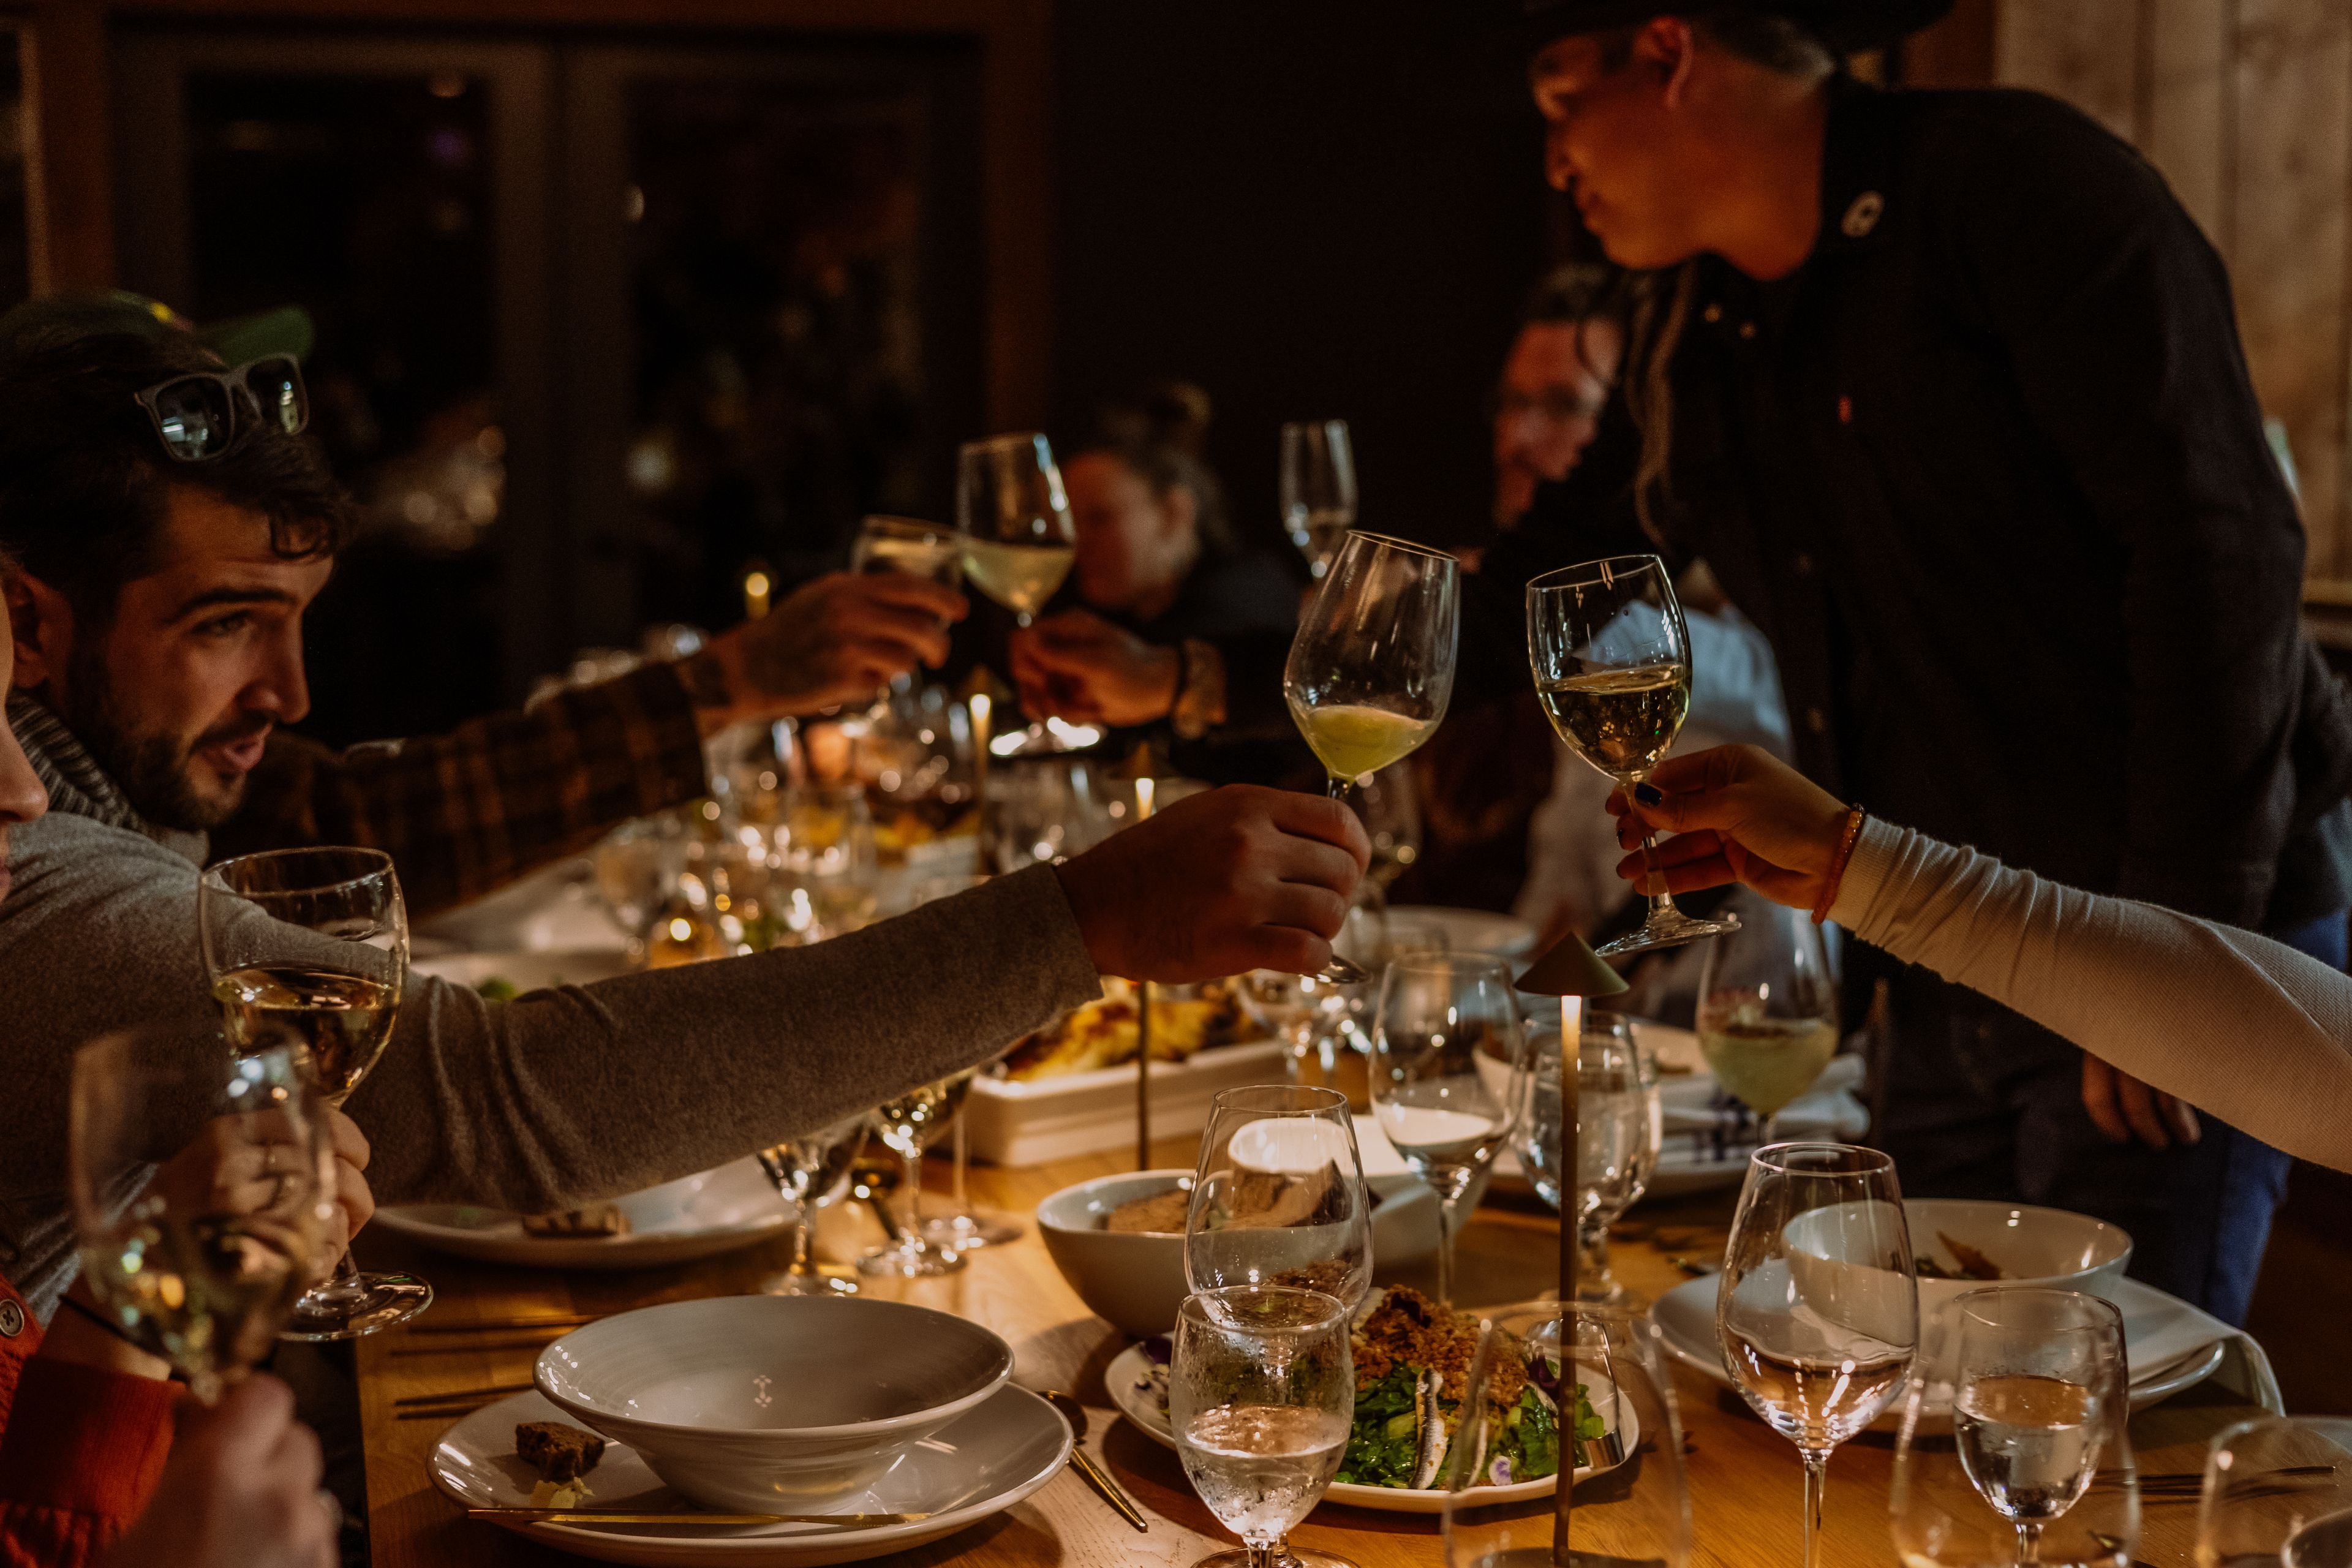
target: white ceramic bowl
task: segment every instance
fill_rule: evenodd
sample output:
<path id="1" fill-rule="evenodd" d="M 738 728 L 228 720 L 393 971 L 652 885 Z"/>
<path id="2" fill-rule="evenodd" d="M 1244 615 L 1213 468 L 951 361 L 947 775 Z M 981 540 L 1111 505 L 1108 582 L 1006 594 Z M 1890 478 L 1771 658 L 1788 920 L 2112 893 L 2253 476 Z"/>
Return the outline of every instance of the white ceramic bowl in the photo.
<path id="1" fill-rule="evenodd" d="M 537 1389 L 582 1425 L 633 1447 L 665 1483 L 718 1510 L 796 1511 L 863 1487 L 889 1468 L 901 1451 L 984 1400 L 1009 1379 L 1014 1356 L 1003 1339 L 964 1319 L 908 1304 L 871 1300 L 754 1295 L 677 1302 L 615 1315 L 567 1334 L 541 1351 L 533 1373 Z"/>

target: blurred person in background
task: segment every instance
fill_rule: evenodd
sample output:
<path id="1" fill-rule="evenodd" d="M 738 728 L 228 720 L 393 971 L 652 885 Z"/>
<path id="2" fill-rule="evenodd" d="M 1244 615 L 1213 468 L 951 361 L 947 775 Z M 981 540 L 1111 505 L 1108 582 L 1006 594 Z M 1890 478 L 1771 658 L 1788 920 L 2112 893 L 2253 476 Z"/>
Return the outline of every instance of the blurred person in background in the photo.
<path id="1" fill-rule="evenodd" d="M 1492 521 L 1497 532 L 1512 529 L 1533 503 L 1538 485 L 1563 481 L 1599 430 L 1601 416 L 1617 384 L 1625 346 L 1627 305 L 1623 273 L 1605 263 L 1583 262 L 1561 266 L 1542 279 L 1528 299 L 1496 388 L 1492 431 L 1496 481 Z"/>

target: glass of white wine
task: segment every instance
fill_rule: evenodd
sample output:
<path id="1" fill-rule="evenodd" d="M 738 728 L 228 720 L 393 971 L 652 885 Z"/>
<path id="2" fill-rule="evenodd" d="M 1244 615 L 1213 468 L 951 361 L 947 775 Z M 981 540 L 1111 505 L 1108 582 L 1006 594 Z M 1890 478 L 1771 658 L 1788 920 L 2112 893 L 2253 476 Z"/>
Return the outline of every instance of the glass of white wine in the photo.
<path id="1" fill-rule="evenodd" d="M 1417 1175 L 1435 1192 L 1440 1203 L 1439 1300 L 1451 1306 L 1454 1248 L 1462 1205 L 1528 1112 L 1529 1077 L 1525 1027 L 1504 961 L 1490 955 L 1423 952 L 1394 956 L 1385 970 L 1372 1039 L 1370 1097 L 1380 1127 Z"/>
<path id="2" fill-rule="evenodd" d="M 950 587 L 960 586 L 962 574 L 963 538 L 957 529 L 916 519 L 879 514 L 864 517 L 850 555 L 850 571 L 859 574 L 898 574 L 919 577 Z M 910 672 L 899 675 L 881 690 L 856 727 L 863 730 L 887 723 L 892 716 L 891 698 L 912 690 L 915 676 Z"/>
<path id="3" fill-rule="evenodd" d="M 107 1321 L 175 1368 L 206 1405 L 271 1349 L 307 1279 L 323 1265 L 336 1184 L 326 1116 L 303 1046 L 288 1042 L 226 1061 L 211 1040 L 149 1027 L 103 1037 L 76 1053 L 71 1076 L 68 1179 L 85 1279 Z"/>
<path id="4" fill-rule="evenodd" d="M 1724 907 L 1736 911 L 1737 928 L 1710 943 L 1703 957 L 1695 1024 L 1701 1052 L 1720 1086 L 1760 1118 L 1759 1142 L 1775 1142 L 1778 1113 L 1810 1089 L 1835 1054 L 1839 1041 L 1837 988 L 1822 931 L 1807 915 L 1741 889 Z"/>
<path id="5" fill-rule="evenodd" d="M 1286 531 L 1307 561 L 1313 578 L 1322 579 L 1353 524 L 1357 510 L 1357 485 L 1349 428 L 1345 419 L 1286 422 L 1281 431 L 1280 467 L 1280 503 Z"/>
<path id="6" fill-rule="evenodd" d="M 845 1189 L 852 1167 L 866 1144 L 869 1121 L 863 1113 L 761 1152 L 758 1156 L 762 1168 L 797 1214 L 792 1258 L 787 1268 L 762 1283 L 764 1293 L 781 1295 L 853 1295 L 858 1290 L 856 1281 L 824 1272 L 814 1260 L 814 1236 L 817 1209 Z"/>
<path id="7" fill-rule="evenodd" d="M 2122 1314 L 2096 1297 L 2060 1289 L 2008 1286 L 1968 1291 L 1940 1310 L 1906 1405 L 1890 1496 L 1891 1529 L 1904 1562 L 1921 1564 L 2057 1563 L 2121 1568 L 2132 1559 L 2139 1531 L 2137 1473 L 2128 1432 L 2128 1382 Z M 1950 1413 L 1952 1437 L 1930 1430 L 1929 1414 Z"/>
<path id="8" fill-rule="evenodd" d="M 1539 699 L 1556 731 L 1579 757 L 1630 792 L 1667 754 L 1687 714 L 1692 678 L 1688 633 L 1670 575 L 1659 557 L 1638 554 L 1590 562 L 1537 577 L 1527 587 L 1529 658 Z M 1735 930 L 1737 920 L 1699 921 L 1683 914 L 1665 889 L 1659 889 L 1643 926 L 1595 950 L 1602 957 L 1669 947 Z"/>
<path id="9" fill-rule="evenodd" d="M 269 851 L 225 860 L 205 871 L 196 900 L 200 943 L 211 993 L 219 1005 L 231 1053 L 239 1057 L 289 1043 L 305 1047 L 321 1099 L 339 1108 L 372 1069 L 390 1041 L 407 971 L 408 929 L 399 885 L 390 857 L 373 849 L 331 847 Z M 358 1337 L 407 1321 L 432 1303 L 432 1287 L 416 1275 L 359 1272 L 347 1256 L 338 1263 L 334 1279 L 298 1300 L 286 1338 L 315 1341 Z"/>
<path id="10" fill-rule="evenodd" d="M 1358 531 L 1348 535 L 1300 622 L 1285 668 L 1285 695 L 1294 721 L 1326 769 L 1331 798 L 1346 801 L 1357 781 L 1401 761 L 1424 742 L 1444 716 L 1453 687 L 1458 639 L 1459 590 L 1457 562 L 1444 551 Z M 1321 978 L 1360 984 L 1371 976 L 1349 960 L 1335 956 Z"/>
<path id="11" fill-rule="evenodd" d="M 1880 1152 L 1834 1143 L 1786 1143 L 1758 1150 L 1750 1159 L 1718 1283 L 1717 1320 L 1719 1351 L 1738 1391 L 1768 1426 L 1795 1444 L 1804 1463 L 1804 1568 L 1816 1568 L 1827 1463 L 1834 1448 L 1870 1425 L 1904 1390 L 1919 1343 L 1916 1268 L 1893 1161 Z"/>
<path id="12" fill-rule="evenodd" d="M 871 1117 L 873 1132 L 902 1159 L 904 1174 L 900 1185 L 905 1194 L 903 1211 L 892 1218 L 894 1232 L 887 1245 L 863 1255 L 857 1268 L 867 1275 L 919 1278 L 955 1272 L 967 1266 L 961 1251 L 927 1241 L 921 1205 L 922 1158 L 925 1148 L 957 1115 L 978 1069 L 970 1068 L 923 1086 L 876 1109 Z"/>
<path id="13" fill-rule="evenodd" d="M 1337 1472 L 1349 1434 L 1355 1402 L 1349 1307 L 1325 1292 L 1284 1287 L 1239 1286 L 1201 1291 L 1187 1298 L 1179 1310 L 1170 1368 L 1170 1415 L 1185 1474 L 1213 1515 L 1244 1541 L 1243 1552 L 1217 1552 L 1197 1561 L 1193 1568 L 1353 1568 L 1346 1559 L 1291 1547 L 1286 1535 L 1319 1501 Z"/>
<path id="14" fill-rule="evenodd" d="M 959 456 L 958 521 L 962 538 L 962 567 L 971 582 L 1027 626 L 1059 589 L 1075 560 L 1076 529 L 1063 481 L 1047 437 L 1036 432 L 1017 432 L 962 445 Z"/>

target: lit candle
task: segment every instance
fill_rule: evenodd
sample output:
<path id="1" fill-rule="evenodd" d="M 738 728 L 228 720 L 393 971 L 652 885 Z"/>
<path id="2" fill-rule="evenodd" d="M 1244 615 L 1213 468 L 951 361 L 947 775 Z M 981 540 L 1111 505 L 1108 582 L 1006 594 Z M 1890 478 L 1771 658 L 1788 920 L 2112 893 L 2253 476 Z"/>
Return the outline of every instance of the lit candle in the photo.
<path id="1" fill-rule="evenodd" d="M 1137 1170 L 1151 1169 L 1150 1096 L 1150 1023 L 1151 987 L 1148 981 L 1138 984 L 1138 1061 L 1136 1110 L 1137 1124 Z M 1136 778 L 1136 822 L 1144 822 L 1152 815 L 1156 782 L 1149 774 Z"/>
<path id="2" fill-rule="evenodd" d="M 1580 1247 L 1576 1218 L 1580 1157 L 1579 1075 L 1582 996 L 1566 994 L 1560 997 L 1561 1015 L 1560 1107 L 1560 1253 L 1559 1290 L 1562 1316 L 1563 1385 L 1571 1401 L 1575 1385 L 1574 1350 L 1578 1337 L 1574 1329 Z M 1553 1562 L 1564 1564 L 1577 1560 L 1571 1548 L 1572 1486 L 1560 1484 L 1555 1493 L 1556 1522 Z"/>
<path id="3" fill-rule="evenodd" d="M 987 775 L 991 733 L 992 701 L 986 691 L 974 691 L 969 700 L 973 744 L 972 788 L 975 805 L 980 814 L 979 822 L 983 858 L 988 854 L 987 826 Z"/>
<path id="4" fill-rule="evenodd" d="M 764 616 L 770 610 L 772 582 L 766 572 L 755 566 L 747 572 L 742 580 L 742 587 L 746 617 L 754 620 Z"/>

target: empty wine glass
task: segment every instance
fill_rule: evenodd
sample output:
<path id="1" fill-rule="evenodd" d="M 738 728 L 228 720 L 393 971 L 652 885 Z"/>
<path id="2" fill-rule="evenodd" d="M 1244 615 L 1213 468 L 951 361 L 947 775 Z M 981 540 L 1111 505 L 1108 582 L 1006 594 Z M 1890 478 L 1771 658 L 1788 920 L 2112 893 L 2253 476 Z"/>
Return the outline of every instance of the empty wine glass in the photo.
<path id="1" fill-rule="evenodd" d="M 293 1043 L 305 1047 L 320 1099 L 339 1108 L 375 1064 L 391 1038 L 406 975 L 409 928 L 391 858 L 374 849 L 328 847 L 268 851 L 222 861 L 203 872 L 195 900 L 201 954 L 233 1055 Z M 434 1300 L 431 1286 L 413 1273 L 360 1273 L 346 1253 L 330 1282 L 306 1292 L 297 1302 L 285 1337 L 308 1341 L 352 1338 L 393 1327 L 422 1312 Z"/>
<path id="2" fill-rule="evenodd" d="M 1561 1357 L 1562 1321 L 1557 1302 L 1498 1309 L 1486 1317 L 1446 1464 L 1443 1528 L 1447 1568 L 1552 1568 L 1557 1561 L 1600 1568 L 1639 1563 L 1685 1568 L 1691 1553 L 1692 1526 L 1677 1406 L 1659 1331 L 1646 1317 L 1619 1309 L 1585 1306 L 1573 1310 L 1573 1357 Z M 1495 1489 L 1555 1473 L 1564 1461 L 1571 1472 L 1570 1485 L 1608 1475 L 1608 1485 L 1585 1487 L 1572 1510 L 1574 1556 L 1553 1552 L 1560 1521 L 1556 1495 L 1506 1503 L 1494 1497 Z"/>
<path id="3" fill-rule="evenodd" d="M 1778 1114 L 1812 1085 L 1835 1053 L 1839 1041 L 1837 987 L 1822 930 L 1804 911 L 1783 907 L 1741 889 L 1725 906 L 1735 910 L 1736 928 L 1709 942 L 1702 962 L 1696 1021 L 1701 1052 L 1721 1087 L 1747 1105 L 1761 1121 L 1759 1141 L 1772 1142 Z"/>
<path id="4" fill-rule="evenodd" d="M 68 1173 L 84 1278 L 109 1323 L 179 1371 L 198 1400 L 208 1405 L 270 1350 L 308 1281 L 324 1263 L 336 1184 L 325 1100 L 318 1093 L 306 1047 L 292 1040 L 224 1060 L 215 1042 L 152 1027 L 107 1037 L 77 1051 L 71 1072 Z"/>
<path id="5" fill-rule="evenodd" d="M 835 785 L 797 785 L 785 789 L 772 842 L 771 918 L 780 925 L 779 940 L 793 944 L 817 942 L 859 930 L 871 921 L 878 906 L 880 865 L 872 814 L 861 785 L 847 784 Z"/>
<path id="6" fill-rule="evenodd" d="M 1300 621 L 1285 668 L 1285 695 L 1292 717 L 1327 772 L 1331 798 L 1346 801 L 1356 781 L 1401 761 L 1422 744 L 1442 721 L 1451 696 L 1458 640 L 1458 565 L 1452 554 L 1360 531 L 1349 535 Z M 1354 983 L 1370 977 L 1349 962 L 1335 957 L 1323 977 Z"/>
<path id="7" fill-rule="evenodd" d="M 1383 1133 L 1440 1200 L 1439 1299 L 1450 1306 L 1458 1209 L 1527 1112 L 1529 1079 L 1525 1028 L 1504 960 L 1484 954 L 1419 952 L 1392 957 L 1382 978 L 1370 1074 L 1372 1105 Z"/>
<path id="8" fill-rule="evenodd" d="M 1890 1501 L 1893 1538 L 1906 1562 L 1953 1567 L 2001 1562 L 2120 1565 L 2130 1562 L 2140 1530 L 2136 1470 L 2128 1432 L 2128 1383 L 2122 1315 L 2105 1300 L 2072 1291 L 2009 1286 L 1969 1290 L 1937 1313 L 1906 1407 Z M 1932 1432 L 1927 1416 L 1949 1412 L 1952 1438 Z"/>
<path id="9" fill-rule="evenodd" d="M 817 1209 L 845 1191 L 851 1170 L 866 1140 L 869 1120 L 862 1113 L 759 1152 L 759 1162 L 783 1198 L 797 1210 L 792 1258 L 787 1268 L 761 1284 L 764 1293 L 782 1295 L 856 1294 L 856 1281 L 825 1273 L 814 1262 L 814 1237 Z"/>
<path id="10" fill-rule="evenodd" d="M 1312 577 L 1320 581 L 1353 524 L 1357 510 L 1357 487 L 1349 428 L 1345 419 L 1285 423 L 1281 432 L 1280 466 L 1280 503 L 1286 531 L 1308 563 Z"/>
<path id="11" fill-rule="evenodd" d="M 2264 1417 L 2232 1425 L 2213 1438 L 2205 1467 L 2195 1552 L 2198 1568 L 2344 1568 L 2352 1562 L 2352 1419 L 2324 1417 Z"/>
<path id="12" fill-rule="evenodd" d="M 967 1188 L 969 1156 L 969 1120 L 961 1111 L 970 1104 L 968 1097 L 953 1118 L 950 1131 L 952 1148 L 950 1212 L 925 1219 L 920 1232 L 928 1242 L 960 1254 L 982 1247 L 1009 1243 L 1025 1234 L 1023 1226 L 1010 1220 L 981 1214 L 971 1206 Z M 929 878 L 914 889 L 910 909 L 983 886 L 989 879 L 982 875 Z"/>
<path id="13" fill-rule="evenodd" d="M 1169 1396 L 1170 1415 L 1181 1463 L 1196 1491 L 1218 1521 L 1243 1539 L 1244 1551 L 1214 1552 L 1195 1562 L 1196 1568 L 1352 1568 L 1346 1559 L 1290 1547 L 1286 1533 L 1313 1509 L 1335 1477 L 1349 1437 L 1355 1402 L 1349 1307 L 1319 1290 L 1246 1285 L 1205 1290 L 1188 1297 L 1181 1306 L 1172 1342 Z"/>
<path id="14" fill-rule="evenodd" d="M 977 1071 L 969 1068 L 881 1105 L 872 1114 L 872 1129 L 903 1161 L 904 1211 L 889 1220 L 892 1232 L 887 1245 L 863 1255 L 857 1268 L 866 1274 L 916 1278 L 955 1272 L 967 1266 L 960 1251 L 926 1241 L 921 1199 L 922 1157 L 925 1147 L 957 1113 Z M 887 1210 L 877 1205 L 877 1215 L 887 1215 Z"/>
<path id="15" fill-rule="evenodd" d="M 597 894 L 626 940 L 632 963 L 644 962 L 654 922 L 673 900 L 684 868 L 687 837 L 682 825 L 671 813 L 625 824 L 599 842 L 589 854 Z"/>
<path id="16" fill-rule="evenodd" d="M 1538 697 L 1556 731 L 1572 752 L 1629 792 L 1665 756 L 1687 715 L 1692 678 L 1688 633 L 1668 572 L 1657 556 L 1616 556 L 1537 576 L 1527 588 L 1528 651 Z M 1663 887 L 1654 892 L 1644 926 L 1594 951 L 1603 956 L 1675 946 L 1736 929 L 1736 919 L 1700 921 L 1684 915 Z M 1653 836 L 1643 831 L 1644 852 L 1649 853 Z"/>
<path id="17" fill-rule="evenodd" d="M 1815 1142 L 1770 1145 L 1752 1154 L 1718 1281 L 1717 1324 L 1720 1352 L 1740 1394 L 1769 1426 L 1797 1445 L 1804 1468 L 1804 1563 L 1817 1563 L 1822 1496 L 1831 1452 L 1877 1417 L 1902 1392 L 1919 1342 L 1916 1269 L 1893 1162 L 1883 1152 L 1843 1144 Z"/>
<path id="18" fill-rule="evenodd" d="M 1346 1098 L 1330 1089 L 1266 1086 L 1223 1090 L 1215 1097 L 1199 1151 L 1186 1224 L 1186 1275 L 1191 1289 L 1203 1291 L 1241 1285 L 1279 1285 L 1322 1291 L 1354 1310 L 1369 1292 L 1371 1267 L 1369 1199 Z"/>
<path id="19" fill-rule="evenodd" d="M 1582 1009 L 1578 1091 L 1579 1153 L 1577 1210 L 1580 1262 L 1577 1276 L 1579 1300 L 1591 1305 L 1617 1302 L 1626 1292 L 1610 1268 L 1608 1228 L 1643 1194 L 1663 1147 L 1663 1108 L 1654 1058 L 1639 1045 L 1629 1020 L 1621 1015 L 1589 1007 Z M 1528 1054 L 1531 1066 L 1530 1110 L 1516 1138 L 1516 1147 L 1539 1196 L 1557 1208 L 1560 1205 L 1562 1153 L 1559 1037 L 1558 1027 L 1531 1026 Z"/>

